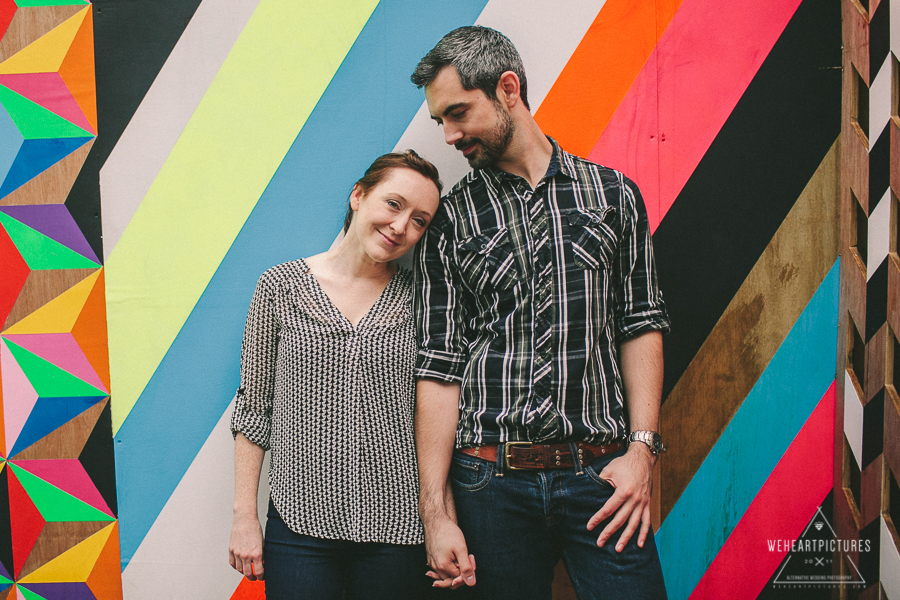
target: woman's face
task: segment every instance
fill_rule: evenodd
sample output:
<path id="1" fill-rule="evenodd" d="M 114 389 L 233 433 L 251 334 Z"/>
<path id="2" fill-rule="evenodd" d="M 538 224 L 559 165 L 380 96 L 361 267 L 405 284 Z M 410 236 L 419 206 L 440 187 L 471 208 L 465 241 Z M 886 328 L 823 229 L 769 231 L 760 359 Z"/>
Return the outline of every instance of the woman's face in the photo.
<path id="1" fill-rule="evenodd" d="M 415 171 L 404 168 L 393 168 L 382 181 L 365 194 L 357 184 L 351 194 L 350 205 L 355 212 L 348 235 L 357 235 L 365 254 L 377 262 L 388 262 L 401 257 L 418 242 L 434 216 L 439 204 L 439 191 L 431 180 Z"/>

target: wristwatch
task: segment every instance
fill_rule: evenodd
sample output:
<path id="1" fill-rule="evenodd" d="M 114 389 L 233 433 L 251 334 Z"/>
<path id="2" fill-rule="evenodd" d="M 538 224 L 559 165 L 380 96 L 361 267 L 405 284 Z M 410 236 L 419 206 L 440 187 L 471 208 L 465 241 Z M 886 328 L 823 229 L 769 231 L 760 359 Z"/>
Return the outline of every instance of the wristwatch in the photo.
<path id="1" fill-rule="evenodd" d="M 647 445 L 654 456 L 658 456 L 662 452 L 666 450 L 659 433 L 652 431 L 633 431 L 628 437 L 629 444 L 636 442 L 641 442 Z"/>

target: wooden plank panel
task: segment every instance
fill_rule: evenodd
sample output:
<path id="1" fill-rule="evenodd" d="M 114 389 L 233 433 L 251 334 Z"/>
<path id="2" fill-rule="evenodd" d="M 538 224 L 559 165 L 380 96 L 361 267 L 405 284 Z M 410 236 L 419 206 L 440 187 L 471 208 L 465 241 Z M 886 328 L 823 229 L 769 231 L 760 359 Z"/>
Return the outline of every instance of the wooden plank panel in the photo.
<path id="1" fill-rule="evenodd" d="M 861 496 L 860 517 L 861 523 L 864 527 L 879 516 L 881 512 L 881 504 L 884 473 L 884 462 L 883 455 L 880 455 L 867 466 L 863 471 L 861 475 Z"/>
<path id="2" fill-rule="evenodd" d="M 65 203 L 71 189 L 83 166 L 93 144 L 93 139 L 82 146 L 8 195 L 0 199 L 0 206 L 15 205 L 60 204 Z"/>
<path id="3" fill-rule="evenodd" d="M 885 382 L 885 371 L 886 363 L 885 358 L 888 338 L 887 325 L 885 324 L 879 330 L 869 341 L 866 345 L 866 382 L 863 388 L 866 390 L 865 401 L 867 403 L 873 398 L 876 393 L 882 389 Z"/>
<path id="4" fill-rule="evenodd" d="M 0 41 L 0 63 L 5 60 L 85 8 L 83 5 L 61 6 L 19 7 L 14 16 L 5 34 Z"/>
<path id="5" fill-rule="evenodd" d="M 17 300 L 5 323 L 1 329 L 5 330 L 26 317 L 39 308 L 97 271 L 97 269 L 68 269 L 64 270 L 52 270 L 32 271 L 29 275 Z"/>
<path id="6" fill-rule="evenodd" d="M 22 451 L 15 456 L 14 460 L 39 459 L 78 459 L 99 420 L 110 400 L 106 399 L 100 402 Z"/>
<path id="7" fill-rule="evenodd" d="M 698 353 L 663 405 L 660 428 L 670 452 L 661 456 L 660 514 L 664 519 L 790 330 L 834 262 L 838 247 L 838 168 L 839 142 L 835 142 L 811 180 Z"/>

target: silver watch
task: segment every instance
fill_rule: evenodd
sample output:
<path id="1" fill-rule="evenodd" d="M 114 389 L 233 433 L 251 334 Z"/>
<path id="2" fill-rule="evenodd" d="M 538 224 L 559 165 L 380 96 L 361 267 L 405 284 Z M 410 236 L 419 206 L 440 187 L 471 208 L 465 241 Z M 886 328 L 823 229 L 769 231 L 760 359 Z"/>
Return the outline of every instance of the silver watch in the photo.
<path id="1" fill-rule="evenodd" d="M 628 443 L 641 442 L 647 445 L 654 456 L 658 456 L 662 452 L 666 450 L 659 433 L 652 431 L 633 431 L 628 437 Z"/>

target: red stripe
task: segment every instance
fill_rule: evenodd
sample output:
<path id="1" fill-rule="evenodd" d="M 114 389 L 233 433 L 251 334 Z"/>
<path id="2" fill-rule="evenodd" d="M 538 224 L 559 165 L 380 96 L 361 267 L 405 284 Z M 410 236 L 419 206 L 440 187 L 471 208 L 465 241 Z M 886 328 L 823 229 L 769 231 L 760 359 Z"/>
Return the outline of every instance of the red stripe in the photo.
<path id="1" fill-rule="evenodd" d="M 722 2 L 718 0 L 685 0 L 589 156 L 591 160 L 621 170 L 639 185 L 646 201 L 651 231 L 655 230 L 725 122 L 799 5 L 801 0 L 779 0 Z"/>
<path id="2" fill-rule="evenodd" d="M 691 600 L 726 598 L 730 600 L 755 600 L 788 552 L 769 551 L 768 540 L 796 540 L 802 532 L 833 485 L 832 477 L 833 437 L 835 387 L 832 383 L 727 540 L 690 596 Z"/>

